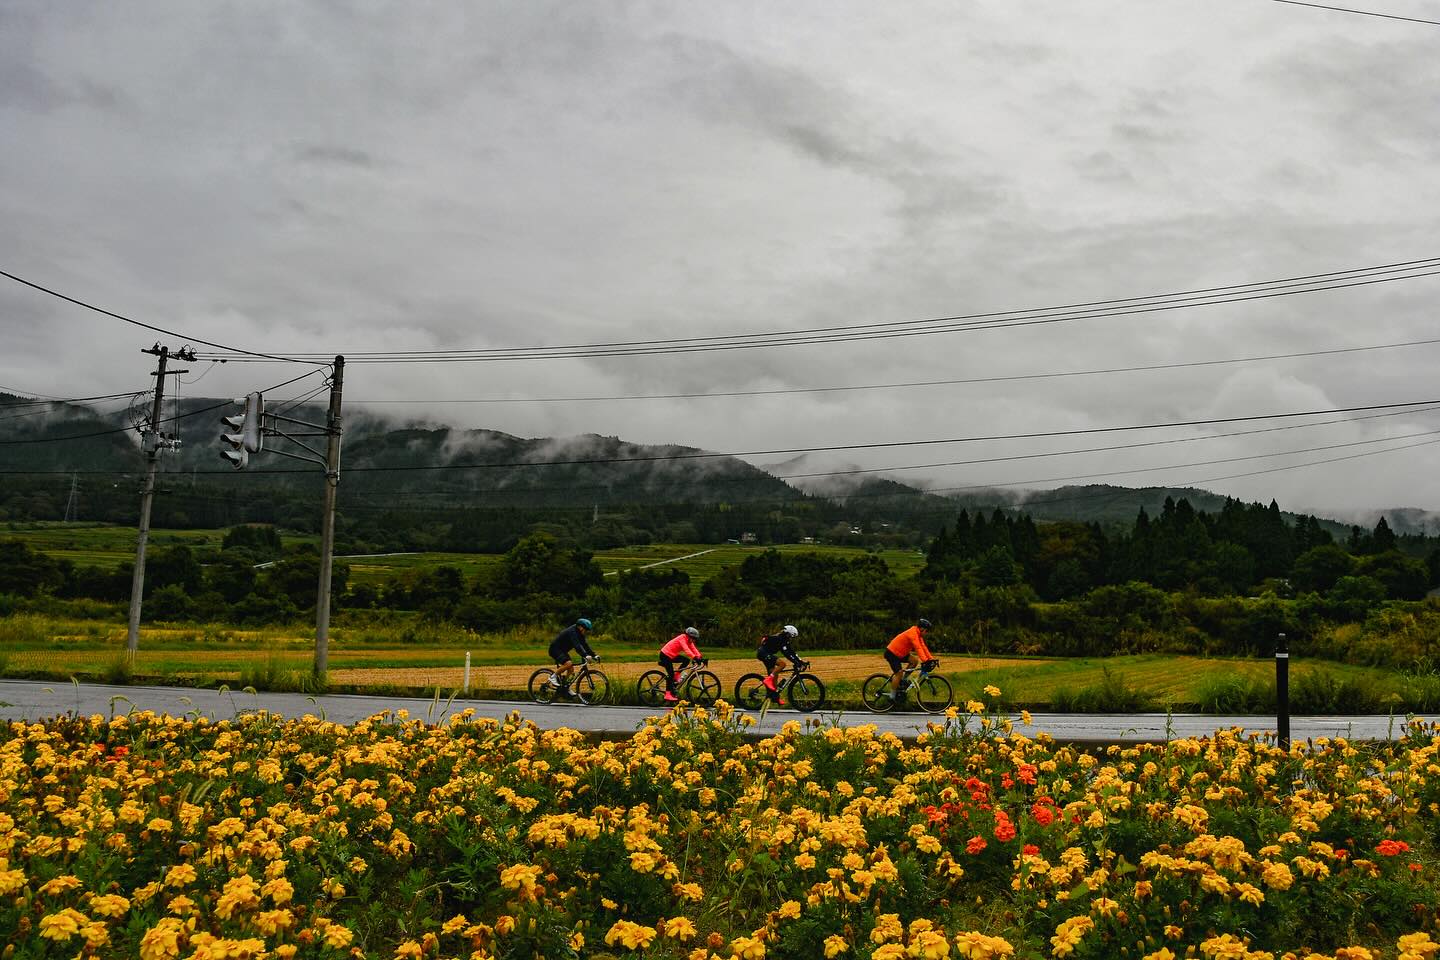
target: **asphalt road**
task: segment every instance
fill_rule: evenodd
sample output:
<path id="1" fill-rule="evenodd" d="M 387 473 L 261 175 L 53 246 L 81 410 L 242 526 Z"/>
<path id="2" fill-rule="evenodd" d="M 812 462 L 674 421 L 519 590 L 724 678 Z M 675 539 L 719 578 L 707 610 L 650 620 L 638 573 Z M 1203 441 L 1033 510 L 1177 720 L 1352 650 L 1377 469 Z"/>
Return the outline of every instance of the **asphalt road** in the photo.
<path id="1" fill-rule="evenodd" d="M 198 714 L 214 719 L 229 719 L 246 712 L 265 711 L 293 718 L 309 714 L 348 724 L 387 710 L 407 710 L 411 718 L 438 722 L 469 707 L 477 716 L 502 718 L 517 710 L 523 717 L 545 728 L 567 727 L 600 734 L 629 735 L 657 710 L 626 706 L 539 705 L 512 701 L 470 700 L 440 701 L 360 695 L 326 695 L 312 698 L 301 694 L 245 692 L 158 686 L 113 686 L 62 682 L 4 680 L 0 682 L 0 720 L 38 720 L 71 713 L 82 715 L 125 713 L 133 708 L 177 716 Z M 1029 735 L 1042 731 L 1060 740 L 1083 742 L 1162 741 L 1169 738 L 1200 736 L 1237 726 L 1249 732 L 1274 732 L 1276 718 L 1261 716 L 1216 716 L 1192 714 L 1035 714 L 1032 727 L 1019 729 Z M 825 723 L 848 726 L 871 725 L 906 738 L 924 732 L 932 717 L 922 714 L 875 715 L 864 711 L 839 713 L 824 710 L 808 716 L 791 710 L 768 711 L 753 729 L 760 734 L 776 733 L 786 721 L 813 718 Z M 1358 716 L 1292 717 L 1291 732 L 1294 740 L 1340 736 L 1358 739 L 1386 739 L 1403 733 L 1404 717 Z"/>

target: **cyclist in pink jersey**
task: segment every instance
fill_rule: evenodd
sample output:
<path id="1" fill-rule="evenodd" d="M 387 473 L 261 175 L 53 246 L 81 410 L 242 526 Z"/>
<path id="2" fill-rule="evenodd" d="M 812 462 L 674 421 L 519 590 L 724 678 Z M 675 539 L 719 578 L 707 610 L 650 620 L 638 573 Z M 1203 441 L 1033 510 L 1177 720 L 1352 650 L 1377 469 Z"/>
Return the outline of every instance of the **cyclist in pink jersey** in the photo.
<path id="1" fill-rule="evenodd" d="M 664 698 L 666 703 L 677 703 L 676 682 L 678 672 L 693 660 L 705 663 L 695 642 L 699 636 L 698 630 L 692 625 L 665 644 L 660 650 L 658 662 L 665 671 L 667 689 Z"/>

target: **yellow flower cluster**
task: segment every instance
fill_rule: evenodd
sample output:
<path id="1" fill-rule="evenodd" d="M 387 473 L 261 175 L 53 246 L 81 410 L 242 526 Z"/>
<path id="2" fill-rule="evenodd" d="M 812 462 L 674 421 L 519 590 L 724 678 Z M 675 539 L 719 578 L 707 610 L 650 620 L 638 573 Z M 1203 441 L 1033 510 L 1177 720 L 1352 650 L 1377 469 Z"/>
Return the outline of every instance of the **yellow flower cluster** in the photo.
<path id="1" fill-rule="evenodd" d="M 1016 734 L 978 699 L 909 743 L 871 728 L 787 723 L 779 735 L 755 738 L 725 704 L 652 718 L 628 741 L 592 741 L 575 732 L 461 716 L 439 727 L 386 714 L 346 727 L 315 718 L 286 721 L 260 714 L 222 723 L 139 714 L 0 726 L 0 931 L 12 931 L 3 960 L 55 957 L 226 960 L 584 956 L 589 949 L 668 960 L 1040 958 L 1166 960 L 1439 960 L 1435 831 L 1440 812 L 1440 760 L 1434 728 L 1415 723 L 1396 744 L 1360 746 L 1338 738 L 1285 750 L 1231 731 L 1173 742 L 1089 750 Z"/>

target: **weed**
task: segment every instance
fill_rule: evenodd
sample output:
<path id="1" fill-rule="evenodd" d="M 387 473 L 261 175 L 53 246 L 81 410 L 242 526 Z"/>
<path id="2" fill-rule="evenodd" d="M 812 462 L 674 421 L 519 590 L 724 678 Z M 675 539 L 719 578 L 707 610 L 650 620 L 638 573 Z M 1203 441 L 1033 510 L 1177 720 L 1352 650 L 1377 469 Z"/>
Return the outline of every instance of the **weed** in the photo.
<path id="1" fill-rule="evenodd" d="M 121 652 L 113 657 L 104 667 L 101 678 L 104 683 L 112 685 L 128 685 L 132 683 L 134 678 L 134 664 L 128 652 Z"/>
<path id="2" fill-rule="evenodd" d="M 1131 688 L 1121 674 L 1110 671 L 1107 667 L 1102 670 L 1102 679 L 1098 682 L 1074 690 L 1064 687 L 1055 690 L 1051 697 L 1051 708 L 1059 712 L 1096 713 L 1130 713 L 1152 711 L 1158 707 L 1158 695 L 1152 691 Z"/>

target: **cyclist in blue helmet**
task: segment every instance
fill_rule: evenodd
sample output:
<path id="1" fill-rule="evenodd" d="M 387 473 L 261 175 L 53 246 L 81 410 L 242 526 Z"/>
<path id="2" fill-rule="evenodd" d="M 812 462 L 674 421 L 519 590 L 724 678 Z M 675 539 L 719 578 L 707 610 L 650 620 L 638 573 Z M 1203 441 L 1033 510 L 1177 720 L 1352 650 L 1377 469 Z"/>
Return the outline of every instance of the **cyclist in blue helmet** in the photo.
<path id="1" fill-rule="evenodd" d="M 588 643 L 586 636 L 593 626 L 588 618 L 580 618 L 575 623 L 561 631 L 551 643 L 548 649 L 549 656 L 556 665 L 556 670 L 549 683 L 557 687 L 563 682 L 568 683 L 568 677 L 577 664 L 570 659 L 572 649 L 586 659 L 600 659 Z"/>

